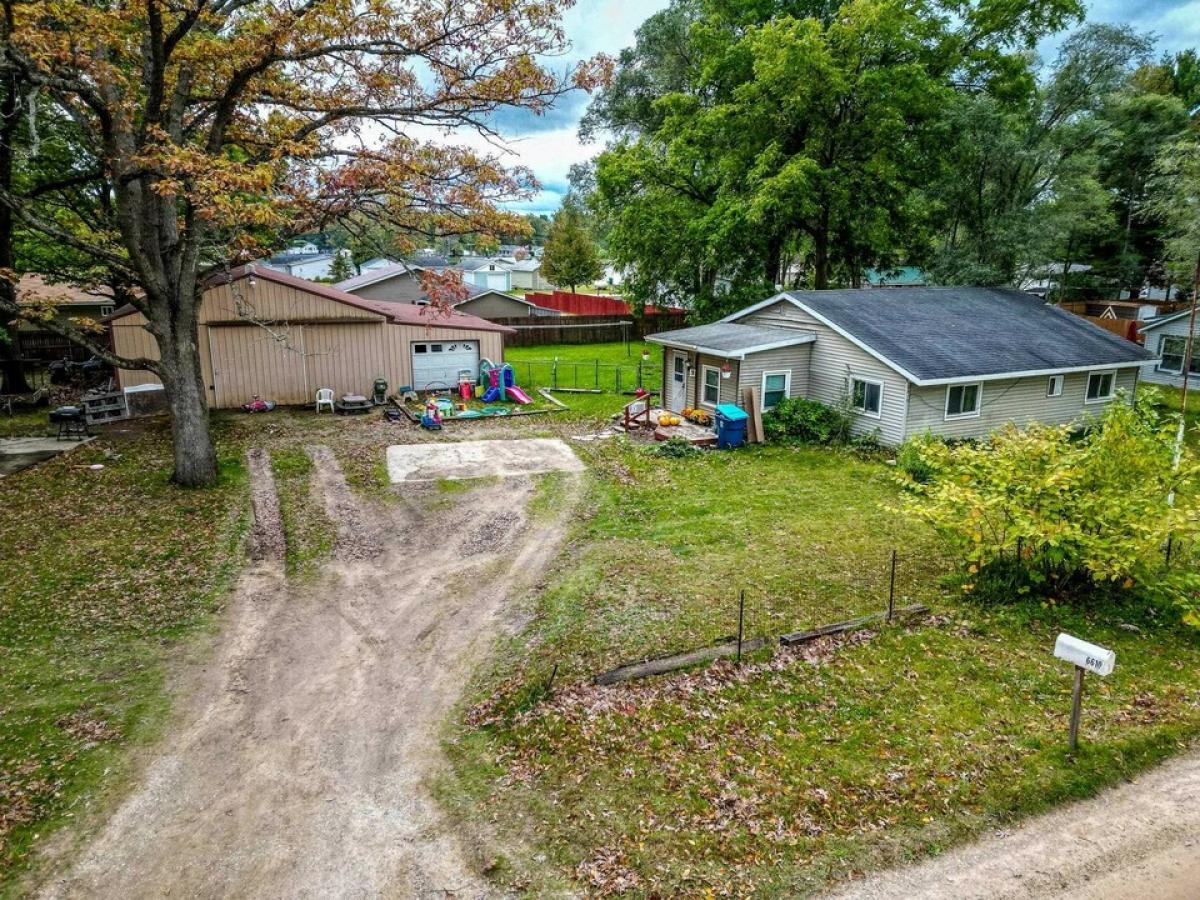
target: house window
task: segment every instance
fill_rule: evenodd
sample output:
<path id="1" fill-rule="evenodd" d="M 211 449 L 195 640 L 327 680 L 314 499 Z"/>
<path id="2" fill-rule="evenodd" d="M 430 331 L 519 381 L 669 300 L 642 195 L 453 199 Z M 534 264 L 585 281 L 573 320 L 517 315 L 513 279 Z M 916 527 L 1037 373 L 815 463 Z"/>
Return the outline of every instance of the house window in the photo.
<path id="1" fill-rule="evenodd" d="M 1183 360 L 1186 348 L 1186 338 L 1178 336 L 1163 335 L 1160 339 L 1159 348 L 1161 359 L 1156 368 L 1161 372 L 1171 374 L 1181 374 L 1183 369 Z"/>
<path id="2" fill-rule="evenodd" d="M 859 378 L 851 378 L 851 406 L 857 411 L 876 418 L 881 416 L 882 382 Z"/>
<path id="3" fill-rule="evenodd" d="M 1165 335 L 1160 338 L 1159 349 L 1161 360 L 1156 367 L 1157 371 L 1169 374 L 1180 375 L 1183 371 L 1183 363 L 1186 353 L 1186 338 L 1182 336 Z M 1200 358 L 1194 352 L 1188 368 L 1191 374 L 1200 374 Z"/>
<path id="4" fill-rule="evenodd" d="M 790 395 L 790 371 L 776 371 L 774 372 L 764 372 L 762 378 L 762 408 L 768 411 Z"/>
<path id="5" fill-rule="evenodd" d="M 103 317 L 111 315 L 114 311 L 114 306 L 110 305 L 100 306 L 100 315 Z"/>
<path id="6" fill-rule="evenodd" d="M 716 367 L 702 366 L 702 390 L 701 401 L 704 405 L 713 406 L 719 404 L 720 392 L 720 372 Z"/>
<path id="7" fill-rule="evenodd" d="M 423 344 L 415 344 L 414 347 L 414 353 L 422 354 L 427 352 L 427 345 Z"/>
<path id="8" fill-rule="evenodd" d="M 679 384 L 683 384 L 685 377 L 685 359 L 682 355 L 676 354 L 673 360 L 673 373 L 674 381 Z"/>
<path id="9" fill-rule="evenodd" d="M 1064 375 L 1054 375 L 1049 377 L 1047 387 L 1046 396 L 1051 398 L 1061 396 L 1063 392 L 1064 382 Z"/>
<path id="10" fill-rule="evenodd" d="M 1090 403 L 1096 403 L 1105 402 L 1112 399 L 1115 394 L 1115 372 L 1111 371 L 1089 372 L 1085 402 Z"/>
<path id="11" fill-rule="evenodd" d="M 979 416 L 982 388 L 981 383 L 953 385 L 948 386 L 945 415 L 946 419 L 974 417 Z"/>

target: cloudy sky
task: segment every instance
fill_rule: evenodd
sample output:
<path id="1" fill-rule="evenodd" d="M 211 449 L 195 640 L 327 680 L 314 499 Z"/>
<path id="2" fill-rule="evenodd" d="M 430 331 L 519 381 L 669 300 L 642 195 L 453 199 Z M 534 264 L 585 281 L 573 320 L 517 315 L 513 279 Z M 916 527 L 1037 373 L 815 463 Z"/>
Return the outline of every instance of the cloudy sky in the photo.
<path id="1" fill-rule="evenodd" d="M 587 103 L 587 96 L 579 92 L 561 101 L 548 115 L 539 117 L 515 111 L 500 118 L 497 123 L 505 135 L 509 162 L 531 167 L 543 188 L 533 201 L 514 206 L 522 211 L 554 212 L 567 188 L 567 173 L 571 165 L 592 158 L 601 148 L 597 145 L 581 145 L 576 130 Z M 667 5 L 667 0 L 582 0 L 565 16 L 566 31 L 573 43 L 572 57 L 580 60 L 602 51 L 614 55 L 632 43 L 637 26 L 648 16 Z M 1159 50 L 1173 51 L 1200 46 L 1200 0 L 1092 0 L 1088 19 L 1092 21 L 1126 23 L 1159 36 Z M 1060 38 L 1048 40 L 1042 48 L 1043 55 L 1051 57 Z M 464 136 L 454 135 L 456 142 Z"/>

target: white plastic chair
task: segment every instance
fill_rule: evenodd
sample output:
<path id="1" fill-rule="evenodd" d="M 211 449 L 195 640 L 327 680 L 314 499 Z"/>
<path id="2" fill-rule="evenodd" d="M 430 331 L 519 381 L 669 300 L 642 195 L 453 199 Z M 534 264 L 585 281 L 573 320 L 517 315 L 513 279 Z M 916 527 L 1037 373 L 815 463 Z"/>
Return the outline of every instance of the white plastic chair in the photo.
<path id="1" fill-rule="evenodd" d="M 327 406 L 331 413 L 335 412 L 334 399 L 334 393 L 332 389 L 326 388 L 320 388 L 316 394 L 316 412 L 319 413 L 323 406 Z"/>

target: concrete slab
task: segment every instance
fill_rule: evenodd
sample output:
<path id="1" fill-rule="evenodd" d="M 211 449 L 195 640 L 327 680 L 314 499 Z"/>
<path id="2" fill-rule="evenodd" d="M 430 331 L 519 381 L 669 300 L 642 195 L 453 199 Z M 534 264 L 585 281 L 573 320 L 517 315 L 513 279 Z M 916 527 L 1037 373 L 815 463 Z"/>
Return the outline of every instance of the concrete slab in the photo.
<path id="1" fill-rule="evenodd" d="M 70 440 L 58 441 L 54 438 L 36 437 L 0 439 L 0 477 L 13 474 L 82 444 L 91 441 L 93 437 L 87 437 L 82 440 Z"/>
<path id="2" fill-rule="evenodd" d="M 439 480 L 456 480 L 486 477 L 507 477 L 560 471 L 583 472 L 584 465 L 565 442 L 558 439 L 520 439 L 431 443 L 388 446 L 386 456 L 389 477 L 392 483 Z"/>

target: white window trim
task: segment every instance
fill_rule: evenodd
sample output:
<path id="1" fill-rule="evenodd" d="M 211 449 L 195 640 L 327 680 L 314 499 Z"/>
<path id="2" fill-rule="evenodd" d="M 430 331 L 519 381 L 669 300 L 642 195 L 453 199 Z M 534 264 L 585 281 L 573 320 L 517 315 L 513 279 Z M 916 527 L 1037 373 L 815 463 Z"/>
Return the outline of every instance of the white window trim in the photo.
<path id="1" fill-rule="evenodd" d="M 1187 362 L 1186 358 L 1186 337 L 1179 335 L 1171 335 L 1160 335 L 1158 348 L 1159 358 L 1154 369 L 1159 373 L 1171 375 L 1182 375 L 1183 369 Z M 1166 340 L 1170 338 L 1177 338 L 1184 342 L 1184 347 L 1180 354 L 1180 368 L 1176 369 L 1172 369 L 1166 368 L 1163 364 L 1163 357 Z"/>
<path id="2" fill-rule="evenodd" d="M 701 376 L 699 380 L 699 395 L 698 399 L 701 406 L 715 409 L 716 406 L 720 404 L 721 382 L 720 370 L 717 366 L 701 365 Z M 717 401 L 709 403 L 704 397 L 706 385 L 706 375 L 709 370 L 717 374 Z"/>
<path id="3" fill-rule="evenodd" d="M 883 380 L 869 377 L 851 374 L 848 378 L 848 387 L 852 404 L 853 404 L 854 382 L 877 385 L 879 389 L 879 411 L 873 412 L 852 405 L 851 409 L 856 414 L 875 419 L 881 419 L 884 402 L 885 384 Z"/>
<path id="4" fill-rule="evenodd" d="M 1047 398 L 1057 398 L 1063 395 L 1065 388 L 1065 375 L 1053 375 L 1048 377 L 1046 395 Z M 1057 383 L 1057 391 L 1053 391 L 1052 388 Z"/>
<path id="5" fill-rule="evenodd" d="M 1084 403 L 1092 405 L 1111 402 L 1116 397 L 1117 385 L 1117 371 L 1113 369 L 1111 370 L 1098 370 L 1089 372 L 1087 377 L 1084 382 Z M 1111 375 L 1112 379 L 1111 383 L 1112 393 L 1106 396 L 1089 399 L 1088 395 L 1091 379 L 1095 376 Z"/>
<path id="6" fill-rule="evenodd" d="M 983 382 L 966 382 L 947 385 L 944 408 L 944 421 L 978 418 L 981 414 L 983 394 Z M 957 388 L 966 388 L 974 385 L 977 389 L 976 402 L 976 407 L 973 411 L 950 414 L 949 409 L 949 400 L 952 389 Z"/>
<path id="7" fill-rule="evenodd" d="M 760 395 L 763 402 L 763 411 L 773 408 L 765 406 L 765 401 L 767 390 L 767 377 L 783 375 L 785 379 L 783 391 L 785 399 L 791 397 L 791 370 L 771 370 L 763 372 L 760 387 L 761 391 Z"/>

